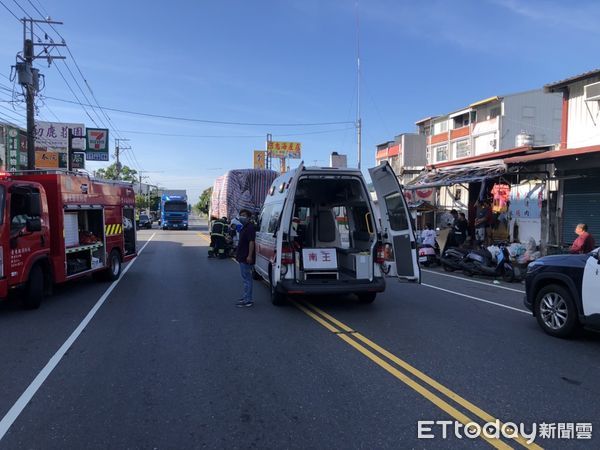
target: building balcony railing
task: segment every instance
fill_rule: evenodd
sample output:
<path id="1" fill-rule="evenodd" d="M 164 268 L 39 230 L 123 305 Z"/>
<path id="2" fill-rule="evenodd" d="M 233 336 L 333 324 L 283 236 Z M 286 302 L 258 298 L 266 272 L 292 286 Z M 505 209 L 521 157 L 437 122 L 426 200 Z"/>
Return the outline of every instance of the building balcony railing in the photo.
<path id="1" fill-rule="evenodd" d="M 433 144 L 437 144 L 448 141 L 448 132 L 442 132 L 444 133 L 437 134 L 430 137 L 430 143 Z"/>
<path id="2" fill-rule="evenodd" d="M 453 129 L 450 132 L 450 139 L 452 140 L 457 139 L 463 137 L 469 136 L 471 131 L 471 127 L 469 126 L 464 126 L 464 127 Z"/>

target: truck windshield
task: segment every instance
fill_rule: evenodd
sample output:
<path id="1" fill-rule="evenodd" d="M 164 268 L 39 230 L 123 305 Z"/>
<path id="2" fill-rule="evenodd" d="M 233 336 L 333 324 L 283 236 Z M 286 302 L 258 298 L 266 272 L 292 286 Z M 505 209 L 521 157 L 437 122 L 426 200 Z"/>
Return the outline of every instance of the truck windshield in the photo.
<path id="1" fill-rule="evenodd" d="M 164 210 L 170 212 L 187 212 L 188 208 L 188 206 L 186 202 L 178 201 L 173 201 L 169 202 L 166 202 L 164 206 Z"/>

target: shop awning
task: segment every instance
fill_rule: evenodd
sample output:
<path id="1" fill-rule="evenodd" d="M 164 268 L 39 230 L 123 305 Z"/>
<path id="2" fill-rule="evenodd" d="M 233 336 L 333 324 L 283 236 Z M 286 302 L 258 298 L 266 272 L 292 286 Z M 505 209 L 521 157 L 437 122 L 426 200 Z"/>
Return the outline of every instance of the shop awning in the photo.
<path id="1" fill-rule="evenodd" d="M 596 145 L 597 146 L 591 146 L 578 148 L 555 150 L 538 153 L 535 154 L 518 156 L 504 159 L 504 162 L 508 164 L 517 164 L 551 162 L 558 159 L 570 157 L 575 158 L 585 156 L 600 156 L 600 146 Z"/>
<path id="2" fill-rule="evenodd" d="M 485 164 L 467 165 L 438 169 L 421 173 L 418 177 L 412 180 L 405 185 L 405 189 L 410 190 L 435 187 L 447 186 L 466 183 L 479 182 L 488 179 L 496 178 L 506 173 L 507 169 L 505 163 L 498 161 L 491 161 Z"/>

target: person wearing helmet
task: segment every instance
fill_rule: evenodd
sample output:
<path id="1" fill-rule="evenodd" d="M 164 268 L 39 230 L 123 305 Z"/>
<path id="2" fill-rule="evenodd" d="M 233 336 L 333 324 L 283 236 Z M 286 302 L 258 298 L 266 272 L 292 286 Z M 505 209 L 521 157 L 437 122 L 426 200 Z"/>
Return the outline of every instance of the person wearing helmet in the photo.
<path id="1" fill-rule="evenodd" d="M 226 257 L 225 251 L 226 243 L 226 236 L 228 232 L 228 227 L 227 218 L 223 217 L 214 221 L 211 226 L 210 236 L 211 240 L 208 250 L 208 257 L 217 257 L 222 258 Z"/>

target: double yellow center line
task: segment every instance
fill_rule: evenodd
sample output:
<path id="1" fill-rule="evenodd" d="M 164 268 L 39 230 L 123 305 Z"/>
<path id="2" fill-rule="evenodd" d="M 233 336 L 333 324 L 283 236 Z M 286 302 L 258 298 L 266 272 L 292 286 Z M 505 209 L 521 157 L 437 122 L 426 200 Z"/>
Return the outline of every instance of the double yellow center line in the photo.
<path id="1" fill-rule="evenodd" d="M 476 421 L 470 417 L 477 417 L 480 422 L 504 424 L 496 418 L 422 372 L 337 319 L 308 302 L 300 300 L 291 302 L 307 315 L 379 366 L 465 426 Z M 511 449 L 512 447 L 500 439 L 487 437 L 483 433 L 480 437 L 497 449 Z M 540 446 L 534 443 L 528 444 L 525 438 L 520 435 L 513 439 L 524 448 L 535 450 L 542 450 Z M 211 239 L 204 233 L 197 234 L 208 243 Z"/>
<path id="2" fill-rule="evenodd" d="M 479 419 L 487 423 L 495 423 L 497 419 L 425 374 L 335 318 L 306 301 L 294 301 L 294 305 L 314 320 L 382 368 L 465 426 L 475 421 L 456 407 L 459 406 Z M 481 437 L 494 447 L 498 449 L 508 449 L 513 448 L 500 439 L 490 438 L 481 433 Z M 530 449 L 542 449 L 536 443 L 529 443 L 520 435 L 513 439 L 524 447 Z M 502 426 L 502 422 L 497 422 Z"/>

